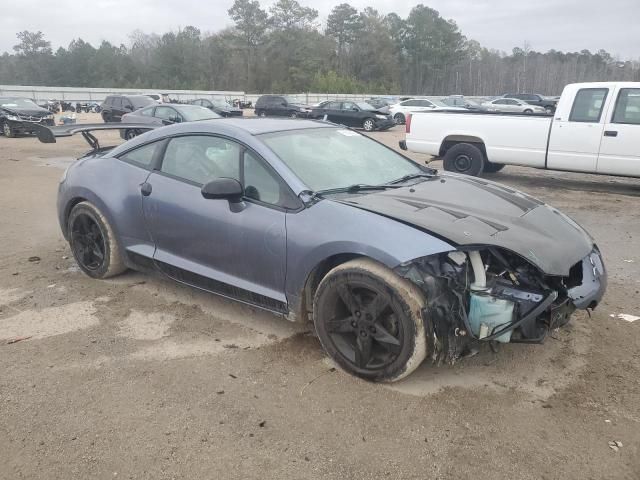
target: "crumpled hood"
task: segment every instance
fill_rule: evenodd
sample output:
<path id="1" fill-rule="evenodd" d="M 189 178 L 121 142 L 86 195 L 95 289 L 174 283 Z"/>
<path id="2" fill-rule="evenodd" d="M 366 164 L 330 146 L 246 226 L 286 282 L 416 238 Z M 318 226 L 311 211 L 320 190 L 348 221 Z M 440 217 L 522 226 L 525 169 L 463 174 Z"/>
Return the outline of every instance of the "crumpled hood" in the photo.
<path id="1" fill-rule="evenodd" d="M 42 108 L 38 108 L 24 109 L 12 107 L 1 107 L 1 109 L 9 113 L 9 114 L 26 116 L 41 117 L 47 116 L 51 113 L 47 110 Z"/>
<path id="2" fill-rule="evenodd" d="M 427 231 L 458 246 L 481 245 L 493 245 L 510 250 L 527 259 L 548 275 L 568 276 L 570 268 L 589 254 L 593 248 L 593 242 L 587 233 L 568 217 L 557 210 L 530 196 L 502 185 L 472 177 L 444 174 L 410 187 L 389 190 L 342 198 L 340 202 L 393 218 Z"/>

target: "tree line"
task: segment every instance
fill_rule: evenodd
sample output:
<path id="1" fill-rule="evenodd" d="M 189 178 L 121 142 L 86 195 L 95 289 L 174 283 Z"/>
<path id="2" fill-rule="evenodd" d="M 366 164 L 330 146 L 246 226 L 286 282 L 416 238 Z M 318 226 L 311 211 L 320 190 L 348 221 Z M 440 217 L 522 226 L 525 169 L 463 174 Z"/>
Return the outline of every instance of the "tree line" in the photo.
<path id="1" fill-rule="evenodd" d="M 237 0 L 227 12 L 234 26 L 212 33 L 205 33 L 192 26 L 160 35 L 136 31 L 131 34 L 129 44 L 116 46 L 105 40 L 97 47 L 79 38 L 54 52 L 42 31 L 17 33 L 18 42 L 13 53 L 5 52 L 0 58 L 0 84 L 169 89 L 236 90 L 259 93 L 266 92 L 368 93 L 372 94 L 393 93 L 432 95 L 493 95 L 508 92 L 531 92 L 558 95 L 565 84 L 573 82 L 615 80 L 636 81 L 640 80 L 640 63 L 616 59 L 605 50 L 572 52 L 555 51 L 537 52 L 526 42 L 509 53 L 489 49 L 464 36 L 454 21 L 445 19 L 435 10 L 421 4 L 414 7 L 405 19 L 395 13 L 383 15 L 371 7 L 360 11 L 345 3 L 334 6 L 324 26 L 320 24 L 318 11 L 301 5 L 295 0 L 279 0 L 267 10 L 256 0 Z"/>

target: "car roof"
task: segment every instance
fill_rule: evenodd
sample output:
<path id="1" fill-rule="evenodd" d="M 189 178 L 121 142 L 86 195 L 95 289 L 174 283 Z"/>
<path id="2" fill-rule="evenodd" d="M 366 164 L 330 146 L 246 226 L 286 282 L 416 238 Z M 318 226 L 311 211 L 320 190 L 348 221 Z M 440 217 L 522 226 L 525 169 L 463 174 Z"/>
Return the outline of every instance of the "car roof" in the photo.
<path id="1" fill-rule="evenodd" d="M 227 125 L 241 129 L 252 135 L 257 135 L 285 131 L 309 129 L 313 128 L 336 127 L 335 125 L 320 121 L 312 120 L 288 119 L 266 118 L 225 118 L 222 122 Z"/>

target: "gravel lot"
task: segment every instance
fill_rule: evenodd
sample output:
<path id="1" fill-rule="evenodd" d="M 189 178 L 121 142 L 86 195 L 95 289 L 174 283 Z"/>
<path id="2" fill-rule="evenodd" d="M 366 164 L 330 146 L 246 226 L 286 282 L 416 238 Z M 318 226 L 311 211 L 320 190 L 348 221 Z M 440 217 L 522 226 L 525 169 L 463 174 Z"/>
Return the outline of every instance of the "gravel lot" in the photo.
<path id="1" fill-rule="evenodd" d="M 556 332 L 542 345 L 505 345 L 497 355 L 488 350 L 447 368 L 424 365 L 405 381 L 391 386 L 370 384 L 333 370 L 307 326 L 295 326 L 277 317 L 154 277 L 131 272 L 110 281 L 94 281 L 80 274 L 58 229 L 55 213 L 56 187 L 63 168 L 88 148 L 82 138 L 60 139 L 57 145 L 43 145 L 33 138 L 0 139 L 0 459 L 0 479 L 202 479 L 206 478 L 449 479 L 640 479 L 640 321 L 630 323 L 612 316 L 622 313 L 640 315 L 640 182 L 636 180 L 509 167 L 488 177 L 528 192 L 567 212 L 593 235 L 607 260 L 610 284 L 604 303 L 590 316 L 578 313 L 569 327 Z M 372 135 L 394 147 L 404 134 L 399 127 Z M 105 133 L 104 140 L 120 141 L 116 133 Z M 617 452 L 609 447 L 610 441 L 623 442 Z M 80 115 L 80 121 L 95 121 L 95 115 Z M 7 343 L 18 337 L 31 337 L 17 343 Z"/>

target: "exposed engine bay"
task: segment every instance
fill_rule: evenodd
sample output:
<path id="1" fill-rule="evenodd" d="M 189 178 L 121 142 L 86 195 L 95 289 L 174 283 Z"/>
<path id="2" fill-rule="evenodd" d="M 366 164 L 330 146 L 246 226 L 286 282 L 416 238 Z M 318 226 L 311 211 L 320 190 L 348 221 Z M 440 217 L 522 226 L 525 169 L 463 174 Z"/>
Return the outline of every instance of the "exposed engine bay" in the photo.
<path id="1" fill-rule="evenodd" d="M 568 323 L 575 309 L 595 309 L 606 289 L 606 273 L 597 247 L 586 257 L 571 267 L 569 275 L 564 277 L 547 275 L 519 255 L 503 249 L 489 247 L 461 250 L 421 258 L 397 267 L 396 272 L 420 287 L 426 294 L 428 305 L 423 313 L 432 360 L 437 363 L 452 363 L 470 351 L 475 342 L 524 343 L 542 343 L 549 332 Z"/>

